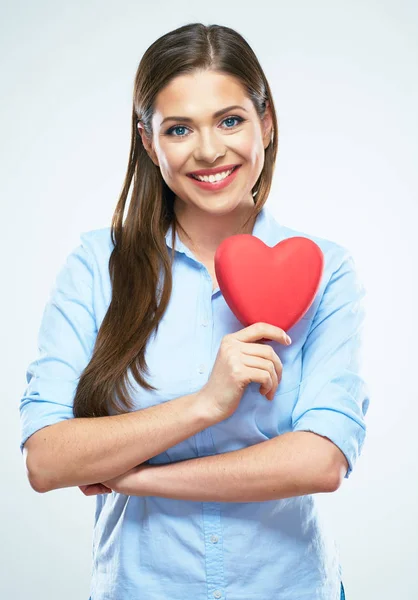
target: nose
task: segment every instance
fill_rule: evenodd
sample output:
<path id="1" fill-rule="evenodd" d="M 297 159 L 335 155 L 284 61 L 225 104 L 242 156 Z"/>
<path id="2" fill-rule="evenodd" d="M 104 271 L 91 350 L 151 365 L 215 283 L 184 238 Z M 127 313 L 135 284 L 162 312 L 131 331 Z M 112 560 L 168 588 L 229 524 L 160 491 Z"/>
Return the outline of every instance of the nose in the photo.
<path id="1" fill-rule="evenodd" d="M 226 151 L 224 142 L 215 134 L 208 132 L 208 134 L 202 133 L 202 135 L 197 137 L 196 147 L 194 152 L 194 156 L 196 163 L 203 162 L 210 164 L 216 161 L 218 157 L 224 156 Z"/>

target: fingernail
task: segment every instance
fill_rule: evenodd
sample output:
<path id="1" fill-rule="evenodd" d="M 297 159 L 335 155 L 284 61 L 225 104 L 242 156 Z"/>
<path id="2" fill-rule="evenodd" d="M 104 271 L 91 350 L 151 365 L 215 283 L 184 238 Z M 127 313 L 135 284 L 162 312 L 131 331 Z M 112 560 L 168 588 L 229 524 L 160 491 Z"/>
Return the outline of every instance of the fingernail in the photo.
<path id="1" fill-rule="evenodd" d="M 291 338 L 286 334 L 286 340 L 287 344 L 291 344 L 292 342 Z"/>

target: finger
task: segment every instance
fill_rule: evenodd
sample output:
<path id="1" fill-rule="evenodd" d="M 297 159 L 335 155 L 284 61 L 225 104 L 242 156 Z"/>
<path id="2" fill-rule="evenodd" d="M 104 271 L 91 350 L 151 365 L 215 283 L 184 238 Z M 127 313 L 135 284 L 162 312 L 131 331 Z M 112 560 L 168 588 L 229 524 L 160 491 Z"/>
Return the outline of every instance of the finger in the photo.
<path id="1" fill-rule="evenodd" d="M 239 341 L 248 342 L 254 342 L 261 339 L 274 340 L 289 346 L 288 338 L 290 341 L 290 338 L 283 329 L 267 323 L 261 322 L 257 322 L 232 334 L 229 334 Z"/>
<path id="2" fill-rule="evenodd" d="M 261 369 L 269 372 L 271 378 L 272 384 L 270 389 L 276 391 L 279 383 L 278 377 L 275 368 L 274 363 L 270 360 L 268 360 L 258 356 L 246 355 L 244 365 L 253 368 Z"/>
<path id="3" fill-rule="evenodd" d="M 93 495 L 98 493 L 96 485 L 86 485 L 84 486 L 79 486 L 79 487 L 84 494 L 84 495 L 89 496 Z"/>
<path id="4" fill-rule="evenodd" d="M 250 381 L 260 383 L 260 394 L 267 396 L 271 391 L 270 398 L 271 400 L 277 388 L 276 382 L 277 380 L 274 368 L 272 368 L 272 363 L 270 363 L 270 368 L 266 367 L 266 363 L 265 361 L 262 368 L 247 366 L 246 368 L 250 378 Z M 256 361 L 260 360 L 263 361 L 263 359 L 258 359 L 254 357 Z M 249 362 L 252 362 L 251 357 Z"/>
<path id="5" fill-rule="evenodd" d="M 265 359 L 273 362 L 274 366 L 277 376 L 279 385 L 282 378 L 283 365 L 279 357 L 276 353 L 271 346 L 266 346 L 255 343 L 248 343 L 246 344 L 242 344 L 241 351 L 243 354 L 261 357 Z"/>
<path id="6" fill-rule="evenodd" d="M 104 493 L 108 493 L 112 492 L 112 489 L 107 486 L 103 484 L 100 484 L 101 488 L 102 489 Z"/>
<path id="7" fill-rule="evenodd" d="M 100 484 L 91 484 L 83 486 L 79 486 L 82 492 L 87 496 L 98 495 L 98 494 L 109 493 L 113 491 L 108 488 L 99 483 Z"/>

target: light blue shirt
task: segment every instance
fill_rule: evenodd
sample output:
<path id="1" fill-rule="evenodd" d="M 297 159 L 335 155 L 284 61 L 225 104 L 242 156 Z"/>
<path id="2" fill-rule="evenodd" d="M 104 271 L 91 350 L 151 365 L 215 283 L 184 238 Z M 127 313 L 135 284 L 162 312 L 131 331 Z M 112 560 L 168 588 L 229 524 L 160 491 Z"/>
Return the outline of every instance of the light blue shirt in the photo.
<path id="1" fill-rule="evenodd" d="M 199 502 L 157 497 L 128 496 L 114 492 L 97 496 L 94 525 L 91 600 L 279 600 L 339 600 L 342 575 L 338 547 L 321 516 L 315 494 L 262 502 Z M 272 403 L 259 393 L 260 383 L 249 383 L 234 414 L 148 460 L 152 464 L 162 464 L 242 449 L 290 431 L 311 431 L 328 438 L 342 450 L 349 464 L 348 478 L 361 452 L 366 434 L 365 416 L 370 402 L 367 386 L 359 371 L 365 289 L 360 281 L 350 252 L 339 244 L 280 225 L 265 205 L 254 224 L 253 234 L 269 246 L 299 234 L 318 243 L 326 258 L 319 291 L 305 316 L 288 331 L 293 343 L 289 347 L 270 340 L 283 365 L 282 379 Z M 81 244 L 71 252 L 58 274 L 43 314 L 38 338 L 39 356 L 27 367 L 27 387 L 20 403 L 21 431 L 21 452 L 28 437 L 41 428 L 73 417 L 72 404 L 79 375 L 90 360 L 97 333 L 111 301 L 111 289 L 108 262 L 112 247 L 109 227 L 81 233 Z M 150 373 L 149 382 L 158 387 L 158 392 L 140 389 L 131 374 L 135 411 L 198 391 L 207 382 L 223 336 L 243 328 L 225 302 L 219 288 L 213 291 L 210 272 L 176 236 L 172 297 L 157 334 L 151 336 L 146 355 Z M 165 238 L 171 249 L 171 227 Z"/>

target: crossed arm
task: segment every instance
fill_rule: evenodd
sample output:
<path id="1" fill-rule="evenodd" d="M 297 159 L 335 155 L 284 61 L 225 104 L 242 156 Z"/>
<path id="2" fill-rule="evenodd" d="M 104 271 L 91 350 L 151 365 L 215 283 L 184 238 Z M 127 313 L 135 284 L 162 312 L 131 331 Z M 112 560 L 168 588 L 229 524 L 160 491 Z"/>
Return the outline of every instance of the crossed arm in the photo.
<path id="1" fill-rule="evenodd" d="M 296 431 L 282 434 L 274 438 L 240 450 L 162 465 L 142 464 L 111 480 L 90 486 L 81 486 L 92 490 L 85 495 L 93 495 L 101 492 L 93 489 L 100 485 L 122 494 L 144 496 L 158 496 L 168 498 L 201 501 L 239 502 L 257 502 L 323 492 L 331 492 L 338 489 L 348 468 L 347 460 L 339 448 L 330 439 L 309 431 Z"/>

